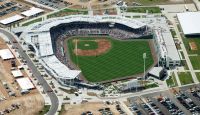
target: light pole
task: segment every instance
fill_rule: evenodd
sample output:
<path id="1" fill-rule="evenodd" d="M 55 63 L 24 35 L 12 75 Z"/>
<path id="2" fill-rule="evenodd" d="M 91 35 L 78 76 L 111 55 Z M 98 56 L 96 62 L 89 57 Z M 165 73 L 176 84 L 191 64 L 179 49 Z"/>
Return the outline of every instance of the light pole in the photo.
<path id="1" fill-rule="evenodd" d="M 145 65 L 146 53 L 143 53 L 144 66 L 144 76 L 143 76 L 145 80 Z"/>
<path id="2" fill-rule="evenodd" d="M 146 57 L 146 53 L 143 53 L 144 66 L 144 71 L 143 75 L 144 73 L 143 78 L 143 80 L 142 83 L 144 87 L 145 81 L 145 60 L 147 56 Z"/>

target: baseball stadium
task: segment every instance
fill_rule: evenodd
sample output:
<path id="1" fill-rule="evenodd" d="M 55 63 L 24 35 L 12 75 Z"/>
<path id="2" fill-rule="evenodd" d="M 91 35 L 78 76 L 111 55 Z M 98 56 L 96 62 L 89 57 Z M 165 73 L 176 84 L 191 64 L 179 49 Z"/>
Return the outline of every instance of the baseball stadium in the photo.
<path id="1" fill-rule="evenodd" d="M 146 72 L 153 67 L 154 67 L 157 62 L 155 51 L 155 48 L 153 43 L 152 30 L 145 24 L 139 21 L 118 16 L 91 16 L 77 15 L 75 16 L 69 16 L 60 18 L 50 19 L 46 21 L 38 23 L 33 24 L 29 30 L 22 35 L 25 39 L 27 43 L 34 47 L 36 55 L 40 57 L 42 63 L 47 71 L 58 80 L 61 84 L 66 85 L 73 84 L 81 81 L 93 83 L 106 82 L 114 81 L 131 78 L 135 78 L 143 76 L 144 70 L 144 62 Z M 146 57 L 147 58 L 143 59 L 143 53 L 146 53 Z"/>

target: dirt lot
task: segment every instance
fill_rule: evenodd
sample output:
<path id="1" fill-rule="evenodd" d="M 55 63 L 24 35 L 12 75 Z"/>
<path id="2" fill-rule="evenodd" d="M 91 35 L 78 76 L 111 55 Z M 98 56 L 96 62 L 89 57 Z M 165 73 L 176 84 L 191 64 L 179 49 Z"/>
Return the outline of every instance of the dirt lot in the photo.
<path id="1" fill-rule="evenodd" d="M 1 106 L 0 107 L 0 111 L 5 110 L 3 109 L 11 107 L 11 104 L 16 103 L 14 104 L 18 103 L 22 105 L 19 107 L 20 108 L 13 111 L 10 113 L 8 114 L 11 115 L 38 115 L 38 112 L 43 109 L 44 104 L 43 97 L 38 93 L 34 93 L 36 94 L 29 94 L 25 96 L 12 99 L 1 102 L 0 101 Z"/>
<path id="2" fill-rule="evenodd" d="M 11 73 L 11 60 L 7 60 L 5 61 L 0 58 L 0 100 L 2 96 L 6 98 L 6 100 L 0 101 L 0 111 L 2 111 L 6 108 L 12 107 L 11 106 L 11 104 L 15 104 L 17 103 L 21 104 L 20 109 L 16 110 L 11 112 L 10 115 L 33 115 L 40 110 L 41 110 L 44 104 L 43 98 L 36 89 L 31 90 L 29 94 L 23 95 L 21 95 L 20 90 L 19 84 L 17 83 Z M 16 93 L 16 97 L 14 96 L 9 96 L 8 93 L 3 85 L 3 82 L 6 82 L 8 85 L 12 92 Z M 0 38 L 0 49 L 8 49 L 8 47 L 2 38 Z M 28 77 L 28 76 L 24 70 L 21 70 L 21 73 L 22 71 L 24 77 Z M 12 60 L 15 60 L 17 66 L 21 65 L 22 64 L 15 59 Z"/>
<path id="3" fill-rule="evenodd" d="M 104 2 L 100 2 L 99 0 L 81 0 L 83 1 L 79 0 L 64 0 L 72 3 L 74 4 L 68 7 L 78 9 L 83 9 L 90 8 L 88 9 L 92 8 L 94 10 L 95 9 L 110 8 L 113 4 L 115 1 L 116 0 L 108 0 Z"/>
<path id="4" fill-rule="evenodd" d="M 16 96 L 21 96 L 19 88 L 20 88 L 18 84 L 15 80 L 15 79 L 11 73 L 11 60 L 9 60 L 3 61 L 5 60 L 0 59 L 0 84 L 1 88 L 0 86 L 0 92 L 5 96 L 3 97 L 9 98 L 9 96 L 4 87 L 3 86 L 3 82 L 6 82 L 10 88 L 10 89 L 16 93 Z M 0 38 L 0 49 L 8 49 L 8 47 L 2 38 Z M 26 74 L 25 70 L 21 70 L 22 73 L 24 77 L 28 77 L 27 72 Z M 16 62 L 16 66 L 18 66 L 23 65 L 19 62 L 17 62 L 19 61 L 15 59 L 11 59 L 14 60 Z M 34 89 L 29 93 L 33 93 L 38 92 L 36 89 Z"/>
<path id="5" fill-rule="evenodd" d="M 110 109 L 113 113 L 113 115 L 118 115 L 119 113 L 115 108 L 116 105 L 115 104 L 113 105 L 107 105 L 103 103 L 99 102 L 89 102 L 91 103 L 87 103 L 78 105 L 65 105 L 64 107 L 64 111 L 60 114 L 63 115 L 80 115 L 84 112 L 90 111 L 95 115 L 101 115 L 101 113 L 97 110 L 104 108 L 109 107 Z"/>

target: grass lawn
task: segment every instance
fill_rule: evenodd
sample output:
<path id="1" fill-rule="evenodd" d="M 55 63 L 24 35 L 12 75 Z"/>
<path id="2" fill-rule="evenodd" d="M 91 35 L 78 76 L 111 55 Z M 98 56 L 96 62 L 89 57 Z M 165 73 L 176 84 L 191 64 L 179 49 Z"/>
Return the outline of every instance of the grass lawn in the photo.
<path id="1" fill-rule="evenodd" d="M 27 22 L 21 25 L 23 26 L 27 26 L 34 23 L 42 21 L 42 18 L 37 18 L 37 19 Z"/>
<path id="2" fill-rule="evenodd" d="M 200 82 L 200 72 L 196 72 L 198 73 L 195 73 L 199 82 Z"/>
<path id="3" fill-rule="evenodd" d="M 49 111 L 50 107 L 50 105 L 45 105 L 43 108 L 43 110 L 39 111 L 39 115 L 44 115 Z"/>
<path id="4" fill-rule="evenodd" d="M 135 2 L 139 3 L 143 5 L 156 5 L 162 3 L 166 3 L 170 0 L 124 0 L 130 2 Z"/>
<path id="5" fill-rule="evenodd" d="M 146 13 L 147 9 L 149 13 L 161 13 L 160 8 L 158 7 L 128 7 L 126 12 L 133 12 L 142 13 Z"/>
<path id="6" fill-rule="evenodd" d="M 200 55 L 200 38 L 190 38 L 182 37 L 183 41 L 184 44 L 189 55 L 190 54 L 196 54 Z M 191 42 L 195 42 L 196 46 L 197 46 L 197 50 L 191 50 L 189 44 Z"/>
<path id="7" fill-rule="evenodd" d="M 190 84 L 194 82 L 193 80 L 190 72 L 180 72 L 179 74 L 178 72 L 179 79 L 181 83 L 181 85 L 183 85 Z"/>
<path id="8" fill-rule="evenodd" d="M 191 62 L 194 69 L 195 70 L 199 70 L 200 68 L 200 56 L 191 56 L 189 57 Z"/>
<path id="9" fill-rule="evenodd" d="M 170 87 L 174 87 L 178 86 L 176 78 L 173 72 L 171 76 L 168 77 L 170 78 L 166 80 L 166 82 L 169 88 Z"/>
<path id="10" fill-rule="evenodd" d="M 76 56 L 73 51 L 74 47 L 73 39 L 69 39 L 67 42 L 70 56 L 71 60 L 81 69 L 83 75 L 88 81 L 93 82 L 98 82 L 120 78 L 133 75 L 138 74 L 143 72 L 143 59 L 142 57 L 144 52 L 148 53 L 147 54 L 146 65 L 146 69 L 148 69 L 154 63 L 148 41 L 146 40 L 141 40 L 123 41 L 107 38 L 111 43 L 112 44 L 111 48 L 108 52 L 98 56 Z M 97 39 L 99 38 L 95 38 L 89 37 L 87 39 Z M 81 38 L 82 37 L 78 38 L 82 40 L 87 38 Z"/>
<path id="11" fill-rule="evenodd" d="M 98 47 L 98 43 L 95 41 L 80 41 L 77 43 L 77 47 L 78 49 L 87 50 L 97 49 Z"/>
<path id="12" fill-rule="evenodd" d="M 84 11 L 75 9 L 71 9 L 67 8 L 62 10 L 61 10 L 55 13 L 54 13 L 47 15 L 47 19 L 48 18 L 61 17 L 69 15 L 83 14 L 85 15 L 88 14 L 88 11 Z"/>

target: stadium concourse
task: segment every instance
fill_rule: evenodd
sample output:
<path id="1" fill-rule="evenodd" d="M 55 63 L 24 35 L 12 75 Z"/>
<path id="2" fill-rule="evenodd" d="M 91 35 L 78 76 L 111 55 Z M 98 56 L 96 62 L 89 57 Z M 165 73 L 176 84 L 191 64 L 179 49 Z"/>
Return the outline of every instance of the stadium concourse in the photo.
<path id="1" fill-rule="evenodd" d="M 32 46 L 37 56 L 39 57 L 40 61 L 49 73 L 63 85 L 67 86 L 68 85 L 74 85 L 75 81 L 79 78 L 81 71 L 76 69 L 72 67 L 68 64 L 69 60 L 64 52 L 63 45 L 63 40 L 72 36 L 77 36 L 100 35 L 108 35 L 114 38 L 119 40 L 138 39 L 142 37 L 148 36 L 155 32 L 151 27 L 141 21 L 136 20 L 123 17 L 119 16 L 98 16 L 76 15 L 70 15 L 72 16 L 61 17 L 57 18 L 49 19 L 45 21 L 33 24 L 29 26 L 25 29 L 19 37 L 22 38 L 26 41 L 26 43 Z M 180 63 L 178 59 L 173 60 L 173 58 L 167 57 L 170 51 L 165 50 L 165 51 L 160 52 L 160 48 L 161 49 L 166 46 L 161 42 L 164 42 L 162 36 L 159 36 L 159 33 L 157 33 L 155 39 L 161 39 L 159 40 L 155 40 L 155 45 L 158 60 L 160 57 L 164 57 L 167 59 L 160 61 L 166 61 L 171 60 L 168 62 L 163 62 L 164 66 L 169 67 L 169 63 L 173 66 L 179 65 Z M 171 45 L 175 46 L 173 43 Z"/>

